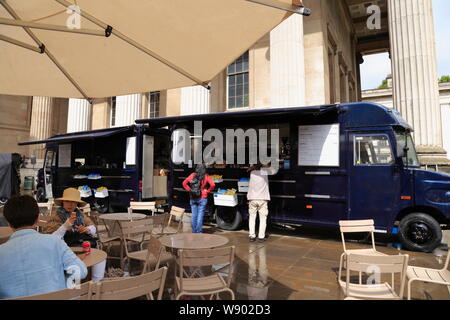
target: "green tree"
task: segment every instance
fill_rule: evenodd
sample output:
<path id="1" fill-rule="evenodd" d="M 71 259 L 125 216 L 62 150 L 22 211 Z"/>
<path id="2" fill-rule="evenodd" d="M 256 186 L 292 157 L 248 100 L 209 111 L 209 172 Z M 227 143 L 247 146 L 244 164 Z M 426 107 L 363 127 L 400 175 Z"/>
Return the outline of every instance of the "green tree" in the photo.
<path id="1" fill-rule="evenodd" d="M 380 89 L 388 89 L 388 83 L 387 79 L 386 79 L 382 81 L 382 84 L 377 88 Z"/>
<path id="2" fill-rule="evenodd" d="M 442 76 L 439 80 L 440 83 L 449 82 L 450 82 L 450 77 L 449 75 L 446 75 Z"/>

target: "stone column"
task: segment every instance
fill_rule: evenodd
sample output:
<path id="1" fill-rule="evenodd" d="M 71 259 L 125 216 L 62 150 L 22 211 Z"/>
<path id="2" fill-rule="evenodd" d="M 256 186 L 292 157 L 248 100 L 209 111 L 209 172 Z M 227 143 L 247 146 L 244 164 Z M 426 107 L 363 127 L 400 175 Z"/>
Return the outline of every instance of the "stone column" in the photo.
<path id="1" fill-rule="evenodd" d="M 67 132 L 69 133 L 73 132 L 86 131 L 91 130 L 91 126 L 92 108 L 91 104 L 85 99 L 69 99 L 68 113 Z"/>
<path id="2" fill-rule="evenodd" d="M 181 115 L 205 114 L 210 112 L 210 94 L 209 90 L 201 86 L 195 86 L 191 87 L 186 87 L 182 88 L 181 93 Z"/>
<path id="3" fill-rule="evenodd" d="M 116 120 L 115 127 L 127 126 L 135 124 L 135 120 L 141 118 L 142 100 L 142 94 L 131 94 L 133 95 L 117 96 L 116 99 Z"/>
<path id="4" fill-rule="evenodd" d="M 297 107 L 305 105 L 305 63 L 303 25 L 303 17 L 295 14 L 271 31 L 270 36 L 270 54 L 271 76 L 271 105 L 274 107 Z"/>
<path id="5" fill-rule="evenodd" d="M 445 150 L 442 148 L 441 121 L 439 106 L 438 75 L 437 74 L 435 46 L 435 34 L 432 9 L 432 0 L 388 0 L 393 82 L 393 92 L 394 108 L 398 110 L 415 131 L 414 137 L 419 153 L 428 157 L 445 154 Z"/>
<path id="6" fill-rule="evenodd" d="M 33 97 L 32 106 L 31 124 L 30 131 L 30 141 L 43 140 L 49 138 L 51 135 L 52 130 L 53 106 L 54 103 L 53 98 L 45 97 Z M 35 155 L 39 159 L 43 159 L 45 152 L 45 144 L 38 145 L 30 145 L 30 154 Z"/>

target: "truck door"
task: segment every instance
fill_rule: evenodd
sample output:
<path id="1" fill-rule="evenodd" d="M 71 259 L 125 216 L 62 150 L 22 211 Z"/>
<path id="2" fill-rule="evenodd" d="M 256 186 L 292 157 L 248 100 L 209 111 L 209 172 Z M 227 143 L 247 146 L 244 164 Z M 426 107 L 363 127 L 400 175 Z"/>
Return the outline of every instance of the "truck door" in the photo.
<path id="1" fill-rule="evenodd" d="M 44 174 L 45 194 L 47 199 L 53 198 L 53 190 L 54 172 L 54 168 L 56 164 L 56 154 L 55 150 L 49 149 L 47 149 L 44 165 Z"/>
<path id="2" fill-rule="evenodd" d="M 349 135 L 349 151 L 354 155 L 349 157 L 349 220 L 374 219 L 377 230 L 386 230 L 393 213 L 397 212 L 398 200 L 400 197 L 401 179 L 399 170 L 395 163 L 395 159 L 393 151 L 393 137 L 390 133 L 384 132 L 375 132 L 371 133 L 363 132 L 351 132 Z"/>
<path id="3" fill-rule="evenodd" d="M 168 173 L 170 168 L 169 164 L 170 156 L 170 137 L 168 133 L 167 134 L 143 135 L 142 184 L 142 200 L 153 198 L 158 200 L 167 198 L 167 193 Z"/>

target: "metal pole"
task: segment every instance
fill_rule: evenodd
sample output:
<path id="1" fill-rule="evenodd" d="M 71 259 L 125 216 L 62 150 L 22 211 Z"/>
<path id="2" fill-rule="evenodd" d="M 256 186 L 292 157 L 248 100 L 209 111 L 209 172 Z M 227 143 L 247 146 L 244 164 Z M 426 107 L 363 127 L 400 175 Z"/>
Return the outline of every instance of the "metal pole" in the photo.
<path id="1" fill-rule="evenodd" d="M 76 29 L 69 29 L 68 27 L 55 25 L 37 23 L 18 20 L 14 20 L 10 19 L 0 18 L 0 24 L 19 27 L 26 27 L 36 29 L 64 32 L 81 34 L 90 35 L 100 36 L 105 37 L 105 30 Z"/>
<path id="2" fill-rule="evenodd" d="M 3 35 L 0 35 L 0 40 L 11 43 L 12 44 L 28 49 L 39 53 L 43 53 L 41 49 L 41 48 L 33 46 L 23 42 L 17 40 Z"/>

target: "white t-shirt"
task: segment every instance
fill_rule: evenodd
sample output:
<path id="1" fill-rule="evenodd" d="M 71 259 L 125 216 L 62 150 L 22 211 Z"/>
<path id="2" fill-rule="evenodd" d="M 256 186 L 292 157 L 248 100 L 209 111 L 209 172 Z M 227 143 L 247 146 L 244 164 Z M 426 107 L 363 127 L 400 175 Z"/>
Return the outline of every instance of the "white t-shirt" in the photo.
<path id="1" fill-rule="evenodd" d="M 263 172 L 260 170 L 253 170 L 250 175 L 249 187 L 247 195 L 247 200 L 265 200 L 270 201 L 270 197 L 268 177 L 267 172 Z"/>

